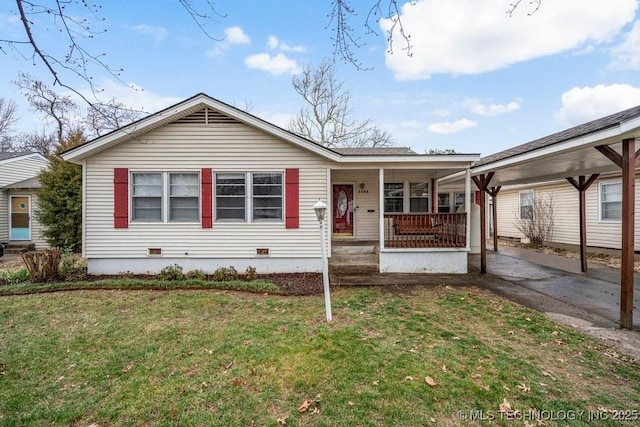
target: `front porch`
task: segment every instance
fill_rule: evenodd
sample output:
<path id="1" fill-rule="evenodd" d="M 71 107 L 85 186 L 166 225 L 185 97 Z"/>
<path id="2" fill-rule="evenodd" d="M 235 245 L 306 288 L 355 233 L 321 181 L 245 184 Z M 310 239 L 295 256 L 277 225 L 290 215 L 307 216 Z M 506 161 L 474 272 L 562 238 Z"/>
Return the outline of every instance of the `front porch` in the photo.
<path id="1" fill-rule="evenodd" d="M 466 187 L 453 189 L 439 186 L 439 176 L 452 170 L 407 168 L 403 169 L 368 169 L 332 170 L 328 204 L 330 213 L 328 226 L 332 243 L 338 250 L 332 250 L 331 270 L 335 274 L 357 270 L 368 273 L 467 273 L 466 255 L 470 249 L 469 235 L 471 198 L 469 177 Z M 346 249 L 349 245 L 356 246 L 361 242 L 373 242 L 373 250 L 366 255 L 362 254 L 355 255 L 358 249 Z M 358 266 L 358 258 L 368 258 Z M 349 260 L 345 259 L 350 251 L 354 254 Z"/>

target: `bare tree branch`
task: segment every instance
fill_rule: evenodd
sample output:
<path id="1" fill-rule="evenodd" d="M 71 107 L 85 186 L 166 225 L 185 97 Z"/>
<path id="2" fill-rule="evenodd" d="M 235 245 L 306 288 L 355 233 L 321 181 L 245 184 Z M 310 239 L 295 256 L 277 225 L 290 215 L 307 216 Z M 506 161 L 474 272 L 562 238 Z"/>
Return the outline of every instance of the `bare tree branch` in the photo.
<path id="1" fill-rule="evenodd" d="M 179 0 L 179 2 L 193 19 L 193 20 L 200 29 L 204 35 L 213 40 L 220 41 L 222 40 L 211 35 L 205 27 L 211 21 L 218 23 L 221 22 L 216 18 L 226 18 L 226 14 L 221 14 L 215 9 L 214 2 L 210 0 L 205 0 L 205 11 L 202 12 L 193 5 L 193 1 L 187 0 Z"/>
<path id="2" fill-rule="evenodd" d="M 65 132 L 70 125 L 71 116 L 73 112 L 77 110 L 77 105 L 73 102 L 69 96 L 61 96 L 48 87 L 41 81 L 36 79 L 25 73 L 19 74 L 19 80 L 15 82 L 26 97 L 34 111 L 41 113 L 48 119 L 53 120 L 56 126 L 56 131 L 57 141 L 60 142 L 64 139 Z"/>
<path id="3" fill-rule="evenodd" d="M 531 6 L 529 12 L 527 12 L 527 15 L 530 16 L 537 12 L 541 6 L 542 0 L 529 0 L 529 5 Z M 512 17 L 514 13 L 520 4 L 521 4 L 522 0 L 516 0 L 515 2 L 510 4 L 509 9 L 505 12 L 510 16 L 508 17 Z"/>
<path id="4" fill-rule="evenodd" d="M 0 97 L 0 137 L 9 136 L 12 126 L 16 123 L 17 119 L 16 114 L 16 104 L 12 100 L 8 100 Z"/>
<path id="5" fill-rule="evenodd" d="M 349 22 L 352 17 L 357 16 L 357 12 L 349 0 L 332 0 L 332 9 L 328 16 L 329 22 L 326 28 L 330 28 L 334 32 L 332 37 L 334 48 L 334 53 L 344 61 L 352 64 L 357 68 L 363 70 L 367 69 L 354 53 L 353 48 L 362 48 L 365 44 Z M 374 0 L 365 20 L 366 34 L 378 34 L 376 27 L 382 19 L 389 19 L 392 23 L 387 33 L 387 41 L 389 45 L 389 52 L 393 54 L 393 39 L 398 34 L 404 42 L 403 50 L 410 56 L 412 47 L 410 37 L 405 31 L 401 17 L 399 5 L 397 0 Z M 382 2 L 387 2 L 386 13 L 383 13 Z M 411 0 L 409 4 L 415 4 Z"/>
<path id="6" fill-rule="evenodd" d="M 301 73 L 292 78 L 292 85 L 305 102 L 304 106 L 300 110 L 299 116 L 291 120 L 288 126 L 289 130 L 328 147 L 381 147 L 394 145 L 391 136 L 373 125 L 370 120 L 358 121 L 353 117 L 353 111 L 350 107 L 351 94 L 335 76 L 333 60 L 324 59 L 316 69 L 307 64 Z"/>

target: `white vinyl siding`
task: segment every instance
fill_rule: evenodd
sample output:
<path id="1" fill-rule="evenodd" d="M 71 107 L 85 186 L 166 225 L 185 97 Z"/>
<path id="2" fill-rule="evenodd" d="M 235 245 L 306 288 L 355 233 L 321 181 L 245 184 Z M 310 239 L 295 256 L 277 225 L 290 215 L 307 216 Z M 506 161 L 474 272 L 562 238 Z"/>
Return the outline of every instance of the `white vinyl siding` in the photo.
<path id="1" fill-rule="evenodd" d="M 579 245 L 579 199 L 578 192 L 567 182 L 559 181 L 543 185 L 535 186 L 536 197 L 545 197 L 552 195 L 554 202 L 555 220 L 551 242 L 575 245 Z M 600 221 L 599 193 L 601 182 L 614 182 L 615 176 L 598 180 L 590 186 L 585 195 L 586 207 L 587 246 L 621 249 L 621 221 Z M 497 196 L 498 216 L 498 236 L 519 238 L 523 237 L 515 226 L 518 213 L 519 191 L 528 188 L 511 188 L 503 187 Z M 640 195 L 640 181 L 636 178 L 635 208 L 636 212 L 635 241 L 635 251 L 640 250 Z"/>
<path id="2" fill-rule="evenodd" d="M 243 124 L 226 123 L 209 125 L 195 124 L 170 124 L 109 149 L 87 160 L 86 165 L 86 236 L 85 255 L 89 258 L 147 258 L 147 248 L 162 248 L 163 257 L 238 258 L 255 257 L 256 248 L 269 248 L 270 257 L 291 258 L 320 257 L 318 226 L 312 206 L 320 198 L 326 201 L 329 175 L 327 161 L 308 151 Z M 165 224 L 133 222 L 125 229 L 114 229 L 113 224 L 113 169 L 117 167 L 126 167 L 133 172 L 159 172 L 176 173 L 211 168 L 215 174 L 245 171 L 270 173 L 291 168 L 299 168 L 299 229 L 286 229 L 283 221 L 241 222 L 214 222 L 213 227 L 205 230 L 199 222 L 169 222 Z M 213 209 L 217 210 L 214 194 Z"/>

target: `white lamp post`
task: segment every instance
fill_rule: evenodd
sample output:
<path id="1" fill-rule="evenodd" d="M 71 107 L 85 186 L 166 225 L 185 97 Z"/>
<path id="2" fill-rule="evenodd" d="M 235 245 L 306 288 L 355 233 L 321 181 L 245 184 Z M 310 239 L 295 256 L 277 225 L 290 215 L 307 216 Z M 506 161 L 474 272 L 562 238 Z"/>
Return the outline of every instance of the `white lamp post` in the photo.
<path id="1" fill-rule="evenodd" d="M 316 214 L 320 227 L 321 243 L 322 259 L 323 279 L 325 303 L 326 319 L 328 322 L 332 321 L 331 303 L 329 286 L 328 265 L 326 250 L 325 238 L 324 221 L 327 209 L 327 205 L 318 199 L 318 202 L 314 204 L 313 208 Z"/>

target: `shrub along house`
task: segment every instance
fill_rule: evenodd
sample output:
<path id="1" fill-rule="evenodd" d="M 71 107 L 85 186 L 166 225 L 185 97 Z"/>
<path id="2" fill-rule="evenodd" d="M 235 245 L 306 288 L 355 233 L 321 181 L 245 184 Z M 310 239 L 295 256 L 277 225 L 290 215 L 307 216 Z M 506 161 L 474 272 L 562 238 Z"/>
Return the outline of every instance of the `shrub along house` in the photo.
<path id="1" fill-rule="evenodd" d="M 251 265 L 260 273 L 320 271 L 322 266 L 318 222 L 312 207 L 320 198 L 328 204 L 327 225 L 329 247 L 366 241 L 375 245 L 379 272 L 466 272 L 469 246 L 469 219 L 465 213 L 437 213 L 437 181 L 441 177 L 466 170 L 466 213 L 469 206 L 470 182 L 469 165 L 480 157 L 474 154 L 438 155 L 420 155 L 404 148 L 331 150 L 203 94 L 199 94 L 176 105 L 63 153 L 63 159 L 83 165 L 83 251 L 90 273 L 157 272 L 168 265 L 177 264 L 188 270 L 197 268 L 212 271 L 219 267 L 233 266 L 240 271 Z"/>

